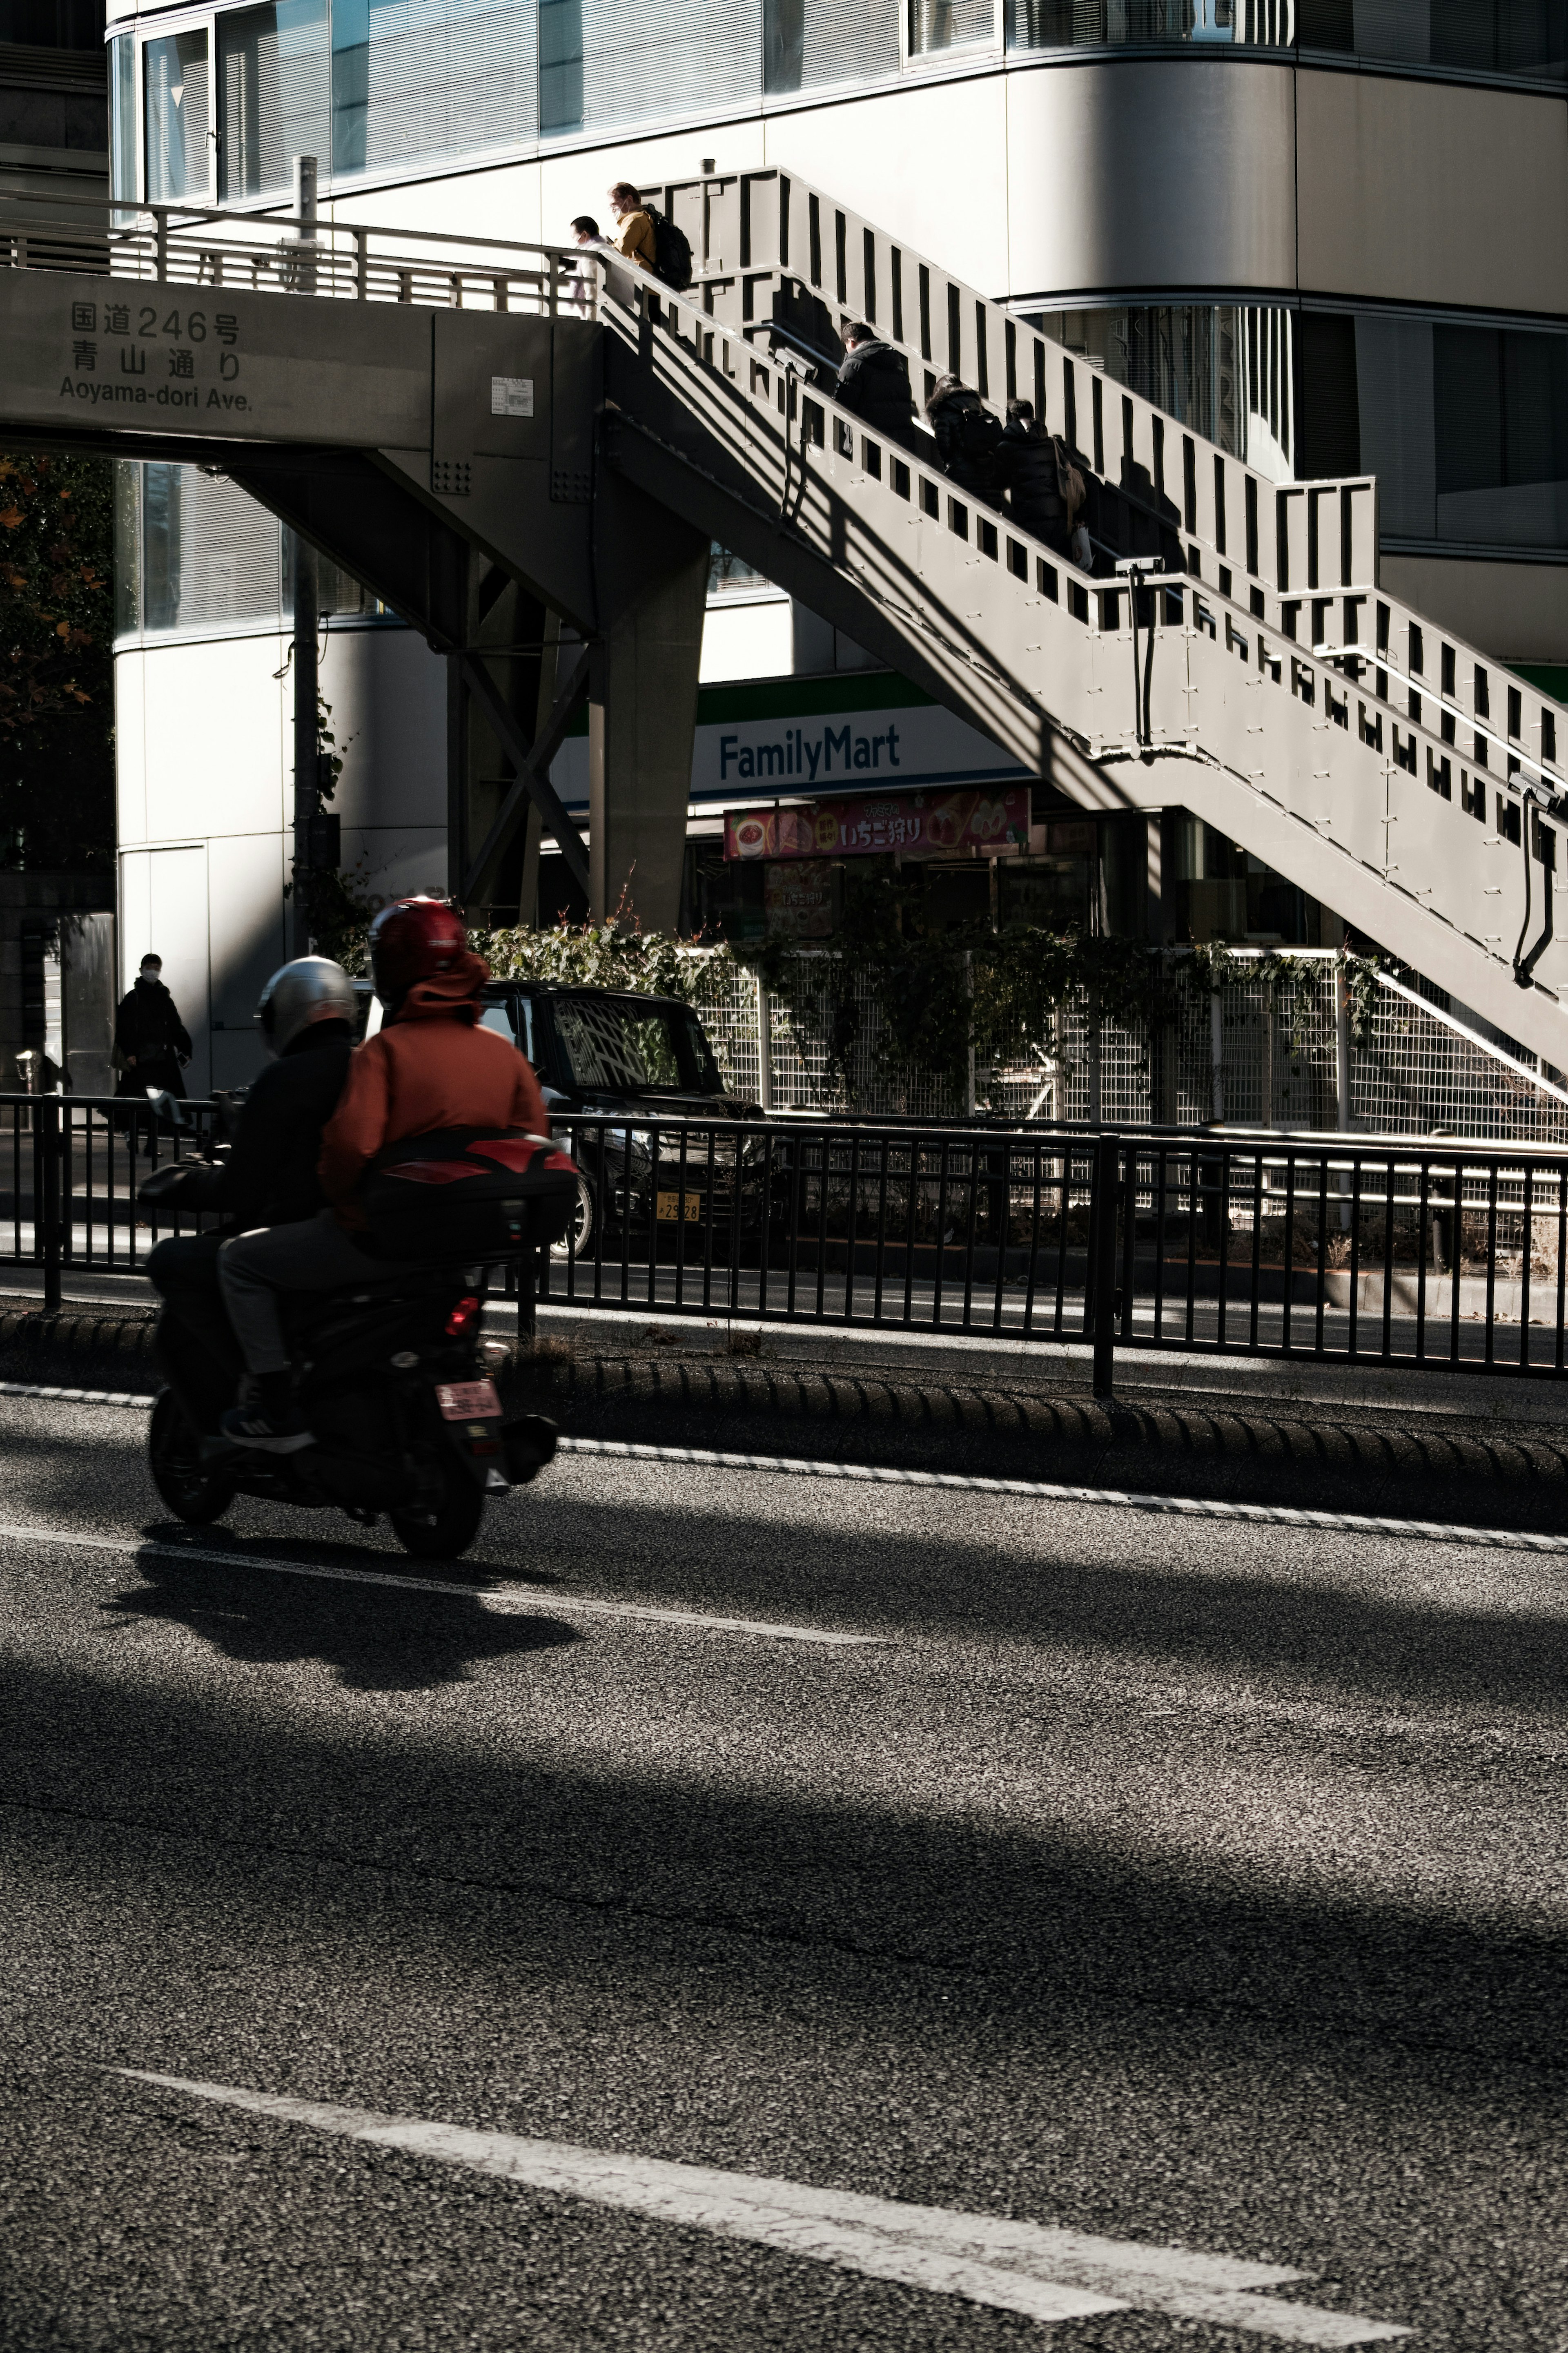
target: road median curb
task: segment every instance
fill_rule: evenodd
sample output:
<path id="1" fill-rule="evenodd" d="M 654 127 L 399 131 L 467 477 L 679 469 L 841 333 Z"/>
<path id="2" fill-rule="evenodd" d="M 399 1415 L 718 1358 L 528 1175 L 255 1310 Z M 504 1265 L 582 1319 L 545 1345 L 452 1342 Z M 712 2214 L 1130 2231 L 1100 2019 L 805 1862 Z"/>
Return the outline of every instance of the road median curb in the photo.
<path id="1" fill-rule="evenodd" d="M 491 1362 L 510 1407 L 547 1412 L 578 1436 L 815 1455 L 823 1460 L 1185 1493 L 1231 1501 L 1400 1513 L 1553 1532 L 1568 1530 L 1568 1435 L 1521 1420 L 1505 1434 L 1494 1419 L 1422 1410 L 1365 1416 L 1330 1402 L 1202 1399 L 1144 1392 L 1135 1403 L 1097 1404 L 1067 1367 L 1058 1385 L 928 1376 L 687 1352 L 664 1356 L 544 1338 L 535 1344 L 490 1342 Z M 152 1395 L 160 1386 L 152 1309 L 121 1303 L 73 1305 L 54 1317 L 31 1310 L 0 1313 L 0 1379 Z"/>

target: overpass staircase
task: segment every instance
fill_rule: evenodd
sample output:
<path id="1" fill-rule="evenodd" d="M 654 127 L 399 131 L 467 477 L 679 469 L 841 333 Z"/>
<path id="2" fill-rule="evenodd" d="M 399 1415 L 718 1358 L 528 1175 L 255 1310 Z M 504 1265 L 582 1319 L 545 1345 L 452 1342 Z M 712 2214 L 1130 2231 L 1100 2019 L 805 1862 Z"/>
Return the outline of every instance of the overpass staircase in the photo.
<path id="1" fill-rule="evenodd" d="M 268 216 L 122 209 L 90 223 L 0 206 L 1 434 L 15 446 L 82 447 L 219 466 L 459 660 L 469 660 L 474 560 L 515 578 L 589 642 L 611 638 L 676 565 L 692 578 L 716 539 L 1088 809 L 1191 811 L 1550 1064 L 1568 1065 L 1568 943 L 1556 924 L 1557 837 L 1568 817 L 1568 712 L 1379 586 L 1375 480 L 1276 481 L 1200 436 L 803 182 L 773 171 L 682 185 L 662 194 L 692 240 L 697 274 L 684 296 L 620 271 L 584 284 L 577 252 Z M 916 390 L 948 367 L 999 406 L 1016 389 L 1109 484 L 1096 572 L 1080 572 L 997 513 L 957 496 L 925 451 L 869 433 L 822 388 L 844 322 L 864 317 L 907 353 Z M 512 729 L 520 804 L 532 797 L 580 865 L 584 848 L 547 782 L 559 709 L 534 742 Z M 647 743 L 626 753 L 621 790 L 635 796 Z"/>

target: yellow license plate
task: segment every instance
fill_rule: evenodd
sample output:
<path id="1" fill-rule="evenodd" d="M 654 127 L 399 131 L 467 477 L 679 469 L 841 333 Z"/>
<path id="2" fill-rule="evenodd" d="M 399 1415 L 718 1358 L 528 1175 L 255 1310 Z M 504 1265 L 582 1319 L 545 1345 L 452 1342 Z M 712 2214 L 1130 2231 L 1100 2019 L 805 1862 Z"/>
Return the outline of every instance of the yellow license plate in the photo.
<path id="1" fill-rule="evenodd" d="M 657 1195 L 657 1216 L 659 1220 L 698 1222 L 702 1219 L 703 1197 L 690 1193 L 661 1192 Z"/>

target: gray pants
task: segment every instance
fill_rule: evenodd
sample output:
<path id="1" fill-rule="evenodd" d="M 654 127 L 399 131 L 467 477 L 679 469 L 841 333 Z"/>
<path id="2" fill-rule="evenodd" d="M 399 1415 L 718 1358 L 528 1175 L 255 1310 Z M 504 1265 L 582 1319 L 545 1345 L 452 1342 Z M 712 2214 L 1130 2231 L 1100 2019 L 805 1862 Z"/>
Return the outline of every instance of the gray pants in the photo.
<path id="1" fill-rule="evenodd" d="M 407 1272 L 363 1252 L 328 1209 L 310 1219 L 244 1234 L 224 1244 L 218 1257 L 219 1280 L 229 1318 L 249 1372 L 258 1376 L 287 1370 L 289 1359 L 282 1331 L 277 1295 L 279 1292 L 326 1292 L 360 1285 L 395 1286 Z"/>

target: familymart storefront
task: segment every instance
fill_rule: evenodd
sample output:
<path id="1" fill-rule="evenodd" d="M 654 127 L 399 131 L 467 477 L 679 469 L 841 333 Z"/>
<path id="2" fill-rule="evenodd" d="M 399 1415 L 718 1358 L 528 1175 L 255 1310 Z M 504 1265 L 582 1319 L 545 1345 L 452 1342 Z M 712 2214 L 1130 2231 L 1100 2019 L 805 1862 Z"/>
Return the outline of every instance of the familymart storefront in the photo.
<path id="1" fill-rule="evenodd" d="M 945 919 L 1088 923 L 1097 879 L 1098 827 L 989 741 L 890 672 L 858 672 L 833 678 L 780 679 L 702 688 L 693 763 L 682 928 L 742 940 L 772 932 L 808 938 L 827 936 L 835 926 L 847 872 L 922 862 Z M 567 807 L 586 822 L 586 733 L 566 744 L 552 773 Z M 542 872 L 542 909 L 565 878 Z"/>

